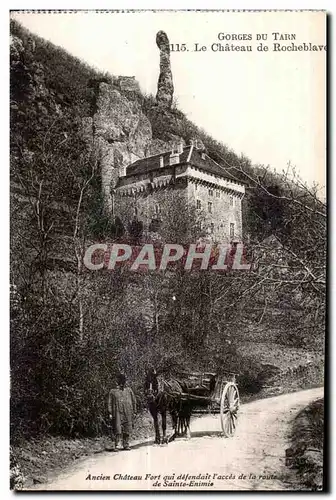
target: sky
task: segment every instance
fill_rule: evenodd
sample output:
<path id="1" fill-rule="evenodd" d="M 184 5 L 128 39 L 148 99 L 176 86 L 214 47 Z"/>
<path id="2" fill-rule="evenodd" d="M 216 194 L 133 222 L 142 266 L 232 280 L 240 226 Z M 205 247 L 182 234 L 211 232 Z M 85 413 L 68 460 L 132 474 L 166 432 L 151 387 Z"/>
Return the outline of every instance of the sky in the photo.
<path id="1" fill-rule="evenodd" d="M 243 153 L 255 163 L 269 165 L 278 171 L 286 169 L 289 161 L 295 167 L 302 180 L 310 184 L 316 182 L 321 186 L 325 186 L 326 52 L 273 51 L 274 43 L 291 44 L 293 41 L 274 41 L 275 33 L 295 35 L 294 44 L 325 44 L 325 14 L 321 12 L 208 12 L 185 11 L 81 12 L 73 13 L 17 13 L 13 16 L 31 31 L 61 47 L 96 68 L 117 75 L 134 75 L 145 92 L 155 94 L 159 72 L 159 50 L 155 44 L 156 32 L 165 30 L 172 45 L 186 43 L 187 51 L 171 51 L 171 63 L 175 90 L 174 95 L 179 108 L 195 123 L 216 139 L 222 142 L 239 154 Z M 211 50 L 212 44 L 252 45 L 252 52 Z M 228 35 L 252 35 L 252 41 L 220 40 L 220 33 Z M 268 51 L 258 51 L 256 35 L 267 34 Z M 194 51 L 195 44 L 207 47 L 206 51 Z"/>

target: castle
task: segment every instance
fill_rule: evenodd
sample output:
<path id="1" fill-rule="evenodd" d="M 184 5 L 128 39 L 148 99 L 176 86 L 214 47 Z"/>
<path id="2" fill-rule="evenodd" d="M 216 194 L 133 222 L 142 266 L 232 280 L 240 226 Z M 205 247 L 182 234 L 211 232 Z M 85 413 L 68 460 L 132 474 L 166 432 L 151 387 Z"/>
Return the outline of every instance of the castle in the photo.
<path id="1" fill-rule="evenodd" d="M 208 156 L 201 141 L 193 140 L 190 145 L 185 146 L 181 143 L 175 145 L 171 150 L 135 161 L 125 168 L 121 167 L 118 180 L 111 192 L 113 217 L 117 217 L 129 228 L 134 224 L 138 224 L 145 233 L 160 233 L 167 219 L 174 219 L 174 211 L 192 210 L 195 219 L 189 224 L 195 224 L 197 236 L 204 236 L 215 242 L 225 243 L 242 240 L 242 199 L 245 193 L 245 186 L 233 178 L 218 164 Z M 181 224 L 177 221 L 176 226 Z"/>
<path id="2" fill-rule="evenodd" d="M 126 166 L 124 154 L 126 148 L 115 148 L 114 157 L 114 169 L 120 173 L 117 178 L 112 179 L 112 175 L 105 179 L 105 197 L 108 201 L 109 210 L 115 220 L 127 227 L 129 236 L 143 236 L 159 238 L 171 243 L 173 239 L 180 244 L 182 239 L 207 238 L 214 242 L 223 243 L 237 242 L 242 240 L 242 199 L 245 193 L 245 186 L 230 175 L 207 154 L 202 142 L 194 138 L 188 146 L 182 142 L 174 143 L 169 151 L 163 151 L 158 154 L 139 159 Z M 159 31 L 155 40 L 160 51 L 160 71 L 156 98 L 157 112 L 166 113 L 172 106 L 174 88 L 170 60 L 170 48 L 168 36 L 164 31 Z M 126 85 L 134 84 L 133 79 L 126 79 Z M 109 162 L 106 169 L 111 172 Z"/>

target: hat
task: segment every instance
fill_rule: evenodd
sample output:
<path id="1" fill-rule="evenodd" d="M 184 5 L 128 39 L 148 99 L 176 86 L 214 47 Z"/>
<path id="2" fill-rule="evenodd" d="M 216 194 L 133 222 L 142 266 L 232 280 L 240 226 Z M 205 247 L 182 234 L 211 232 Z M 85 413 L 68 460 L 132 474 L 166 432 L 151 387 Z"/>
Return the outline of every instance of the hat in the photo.
<path id="1" fill-rule="evenodd" d="M 125 374 L 121 373 L 119 375 L 118 373 L 117 380 L 117 384 L 121 386 L 125 386 L 126 382 L 126 378 Z"/>

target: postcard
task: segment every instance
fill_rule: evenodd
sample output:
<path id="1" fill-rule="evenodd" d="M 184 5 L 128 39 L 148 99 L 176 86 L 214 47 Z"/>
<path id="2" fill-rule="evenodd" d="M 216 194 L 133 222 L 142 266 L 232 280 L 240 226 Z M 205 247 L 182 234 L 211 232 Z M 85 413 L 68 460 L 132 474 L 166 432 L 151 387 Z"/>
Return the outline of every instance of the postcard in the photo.
<path id="1" fill-rule="evenodd" d="M 11 409 L 10 489 L 29 491 L 327 491 L 328 479 L 324 464 L 324 404 L 327 222 L 326 191 L 326 112 L 327 15 L 325 11 L 126 10 L 16 11 L 10 14 L 10 345 Z"/>

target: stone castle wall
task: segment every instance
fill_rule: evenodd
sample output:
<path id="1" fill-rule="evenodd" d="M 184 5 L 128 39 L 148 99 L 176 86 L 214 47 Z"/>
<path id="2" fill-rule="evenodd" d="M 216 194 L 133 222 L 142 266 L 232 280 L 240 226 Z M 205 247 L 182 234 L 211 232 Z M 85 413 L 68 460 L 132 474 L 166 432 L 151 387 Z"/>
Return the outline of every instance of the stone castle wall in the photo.
<path id="1" fill-rule="evenodd" d="M 157 238 L 172 242 L 172 238 L 176 238 L 180 229 L 184 226 L 182 235 L 186 235 L 188 227 L 188 215 L 182 211 L 186 209 L 188 201 L 186 186 L 174 186 L 170 185 L 161 189 L 147 190 L 136 194 L 123 196 L 117 191 L 115 195 L 115 216 L 119 217 L 125 229 L 127 229 L 135 216 L 143 225 L 144 235 L 148 235 L 148 233 L 158 233 Z M 174 236 L 174 229 L 176 233 Z"/>
<path id="2" fill-rule="evenodd" d="M 217 242 L 230 242 L 230 223 L 235 224 L 235 239 L 241 240 L 242 226 L 241 199 L 237 196 L 232 196 L 224 190 L 218 190 L 188 181 L 169 185 L 161 189 L 147 190 L 140 193 L 126 196 L 122 196 L 118 191 L 115 195 L 115 215 L 119 217 L 126 229 L 135 216 L 141 221 L 146 232 L 153 228 L 153 221 L 160 220 L 159 229 L 163 238 L 174 237 L 174 230 L 183 237 L 189 238 L 193 235 L 200 237 L 208 237 Z M 212 203 L 212 213 L 209 212 L 208 202 Z M 201 208 L 198 208 L 197 200 L 201 201 Z"/>
<path id="3" fill-rule="evenodd" d="M 241 199 L 239 196 L 231 194 L 227 191 L 212 188 L 206 185 L 193 182 L 188 183 L 188 194 L 189 200 L 200 217 L 203 223 L 203 227 L 206 233 L 212 236 L 215 241 L 226 242 L 230 242 L 230 223 L 234 223 L 234 231 L 235 239 L 242 240 L 242 222 Z M 209 203 L 211 203 L 211 214 L 209 210 Z M 201 205 L 199 209 L 198 200 Z"/>

